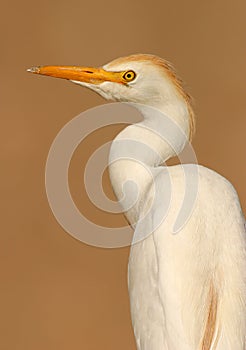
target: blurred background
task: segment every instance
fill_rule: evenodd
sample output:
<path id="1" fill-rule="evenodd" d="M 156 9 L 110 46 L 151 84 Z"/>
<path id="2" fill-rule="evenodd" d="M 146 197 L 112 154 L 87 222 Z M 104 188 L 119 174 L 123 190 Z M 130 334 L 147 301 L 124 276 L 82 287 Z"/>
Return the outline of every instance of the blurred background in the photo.
<path id="1" fill-rule="evenodd" d="M 199 163 L 212 168 L 229 179 L 238 191 L 244 212 L 246 208 L 246 187 L 245 138 L 246 116 L 245 81 L 246 76 L 245 1 L 216 0 L 205 2 L 192 0 L 182 1 L 126 1 L 120 3 L 110 0 L 100 2 L 44 0 L 40 2 L 24 0 L 2 3 L 0 17 L 1 54 L 0 58 L 1 80 L 0 88 L 1 134 L 1 181 L 0 308 L 1 312 L 0 329 L 0 348 L 7 350 L 105 349 L 110 350 L 136 349 L 131 325 L 127 289 L 127 265 L 129 248 L 111 249 L 102 249 L 85 245 L 68 235 L 56 221 L 49 207 L 45 193 L 44 174 L 46 158 L 53 139 L 65 123 L 84 110 L 106 102 L 98 95 L 65 81 L 34 76 L 25 72 L 30 66 L 50 64 L 99 66 L 117 57 L 135 53 L 152 53 L 165 58 L 172 62 L 185 82 L 188 90 L 194 97 L 197 120 L 197 132 L 193 142 Z M 120 127 L 111 126 L 103 129 L 92 135 L 77 149 L 72 160 L 69 174 L 71 190 L 79 209 L 92 220 L 108 226 L 116 227 L 126 223 L 122 215 L 106 214 L 95 208 L 85 196 L 82 182 L 83 168 L 92 151 L 100 142 L 113 139 Z M 107 192 L 112 195 L 106 173 L 103 183 Z"/>

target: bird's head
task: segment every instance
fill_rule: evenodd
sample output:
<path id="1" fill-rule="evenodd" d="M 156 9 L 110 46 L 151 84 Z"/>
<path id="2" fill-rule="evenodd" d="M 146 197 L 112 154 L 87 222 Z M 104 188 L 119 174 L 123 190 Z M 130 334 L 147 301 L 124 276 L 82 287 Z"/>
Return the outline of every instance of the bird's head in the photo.
<path id="1" fill-rule="evenodd" d="M 100 68 L 75 66 L 43 66 L 30 68 L 28 71 L 37 74 L 66 79 L 95 91 L 105 98 L 118 101 L 146 104 L 158 108 L 159 105 L 175 105 L 182 109 L 187 109 L 190 120 L 190 133 L 191 135 L 194 127 L 194 118 L 190 102 L 190 97 L 183 88 L 181 80 L 177 76 L 172 66 L 166 61 L 156 56 L 144 54 L 139 54 L 126 57 L 118 58 Z"/>

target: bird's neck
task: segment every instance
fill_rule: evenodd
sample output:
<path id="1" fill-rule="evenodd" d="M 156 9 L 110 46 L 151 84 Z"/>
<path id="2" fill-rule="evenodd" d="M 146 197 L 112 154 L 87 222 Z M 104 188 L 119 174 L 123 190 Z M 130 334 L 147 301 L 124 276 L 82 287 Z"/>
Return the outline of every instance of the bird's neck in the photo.
<path id="1" fill-rule="evenodd" d="M 143 117 L 143 121 L 126 127 L 114 140 L 111 147 L 109 161 L 109 170 L 111 182 L 115 193 L 122 206 L 129 221 L 133 225 L 139 218 L 138 212 L 141 212 L 141 206 L 145 197 L 144 195 L 148 189 L 155 175 L 159 171 L 158 166 L 170 158 L 180 153 L 184 147 L 188 139 L 189 131 L 189 121 L 188 110 L 185 104 L 182 103 L 173 105 L 161 104 L 161 103 L 153 107 L 145 105 L 134 105 L 141 113 Z"/>

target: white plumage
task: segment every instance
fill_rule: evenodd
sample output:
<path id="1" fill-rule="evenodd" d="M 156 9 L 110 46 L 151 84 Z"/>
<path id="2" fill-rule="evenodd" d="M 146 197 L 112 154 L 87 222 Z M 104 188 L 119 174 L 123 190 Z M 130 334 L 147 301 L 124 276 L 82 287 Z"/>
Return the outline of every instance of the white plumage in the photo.
<path id="1" fill-rule="evenodd" d="M 69 79 L 94 90 L 106 98 L 122 101 L 137 103 L 136 107 L 142 112 L 143 121 L 127 127 L 117 136 L 112 145 L 110 155 L 110 175 L 113 188 L 119 200 L 125 194 L 126 198 L 124 202 L 127 218 L 135 229 L 135 235 L 147 237 L 132 246 L 129 261 L 129 291 L 133 326 L 138 350 L 245 350 L 246 320 L 246 242 L 244 218 L 237 195 L 232 185 L 224 178 L 215 172 L 204 167 L 190 164 L 167 167 L 160 165 L 177 152 L 181 152 L 194 130 L 194 119 L 189 99 L 174 71 L 166 61 L 151 55 L 135 55 L 118 59 L 100 69 L 77 67 L 43 67 L 32 69 L 31 72 Z M 184 175 L 184 170 L 189 178 L 189 186 L 191 191 L 193 178 L 198 174 L 197 197 L 190 217 L 176 235 L 172 233 L 187 187 Z M 162 115 L 169 117 L 178 130 L 174 128 L 170 137 L 171 147 L 168 141 L 168 130 Z M 136 203 L 129 209 L 135 195 L 133 183 L 137 184 L 139 193 Z M 130 186 L 122 187 L 127 182 Z M 165 219 L 160 223 L 160 216 Z"/>

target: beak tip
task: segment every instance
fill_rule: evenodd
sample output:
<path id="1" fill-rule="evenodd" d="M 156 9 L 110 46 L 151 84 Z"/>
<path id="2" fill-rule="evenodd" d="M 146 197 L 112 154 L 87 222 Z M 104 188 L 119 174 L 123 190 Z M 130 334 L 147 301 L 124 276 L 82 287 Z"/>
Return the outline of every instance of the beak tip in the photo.
<path id="1" fill-rule="evenodd" d="M 28 69 L 27 68 L 27 72 L 38 74 L 39 74 L 40 70 L 40 67 L 32 67 Z"/>

